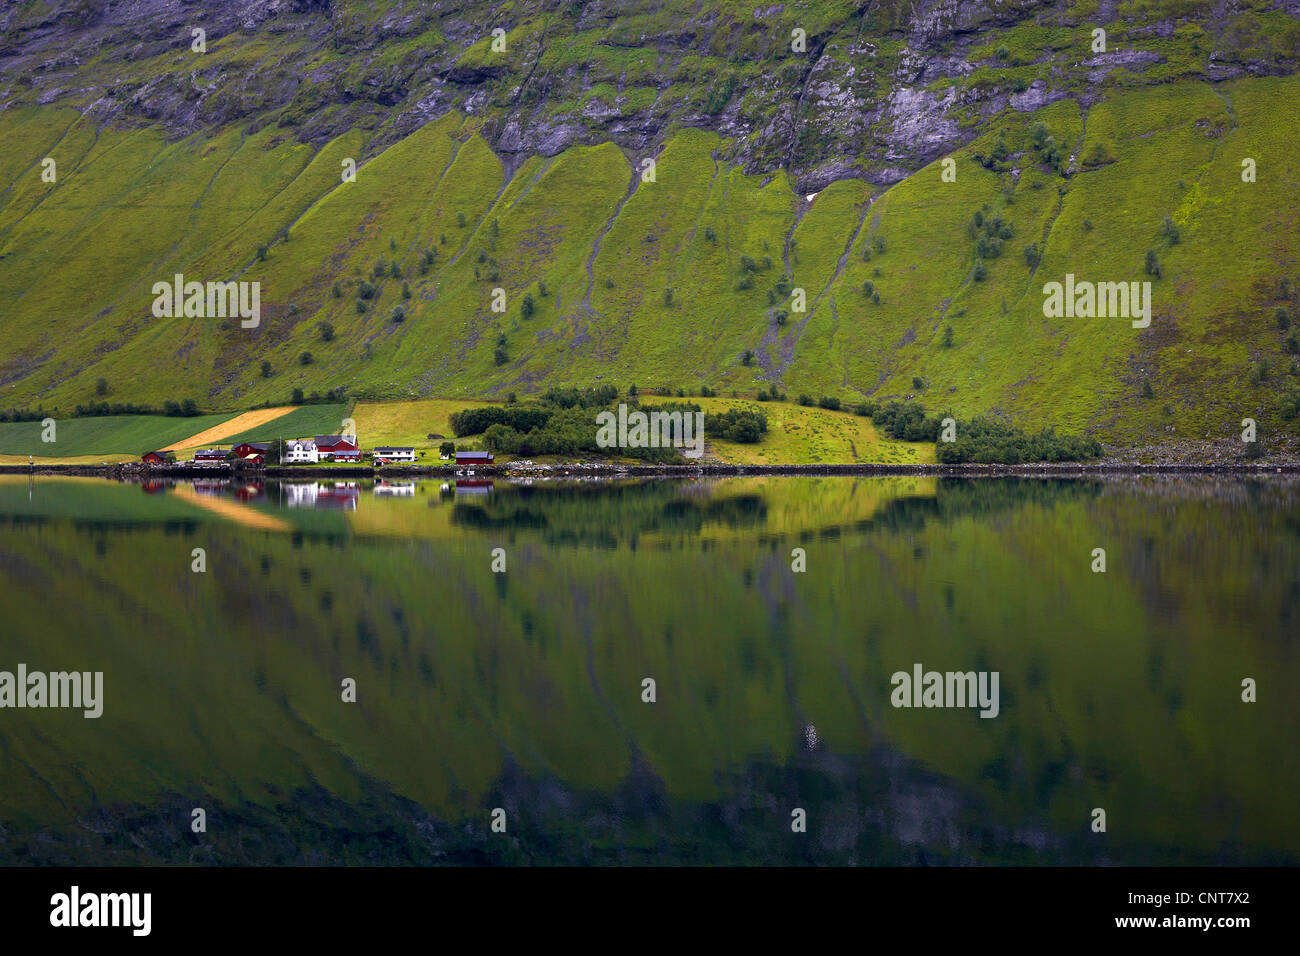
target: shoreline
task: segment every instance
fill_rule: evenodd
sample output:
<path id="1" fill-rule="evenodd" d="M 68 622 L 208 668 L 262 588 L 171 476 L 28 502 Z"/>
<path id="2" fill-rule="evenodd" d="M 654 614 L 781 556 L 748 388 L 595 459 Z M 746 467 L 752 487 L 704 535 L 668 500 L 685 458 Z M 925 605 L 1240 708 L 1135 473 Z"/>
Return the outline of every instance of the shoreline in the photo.
<path id="1" fill-rule="evenodd" d="M 521 467 L 508 465 L 476 466 L 472 471 L 454 466 L 389 465 L 377 468 L 370 465 L 324 467 L 203 465 L 146 466 L 135 462 L 103 465 L 0 465 L 0 475 L 96 477 L 118 480 L 161 478 L 230 478 L 303 480 L 328 479 L 423 479 L 553 477 L 599 477 L 806 476 L 1034 477 L 1038 478 L 1172 474 L 1254 476 L 1300 474 L 1300 462 L 1204 464 L 1153 463 L 921 464 L 869 464 L 775 465 L 707 464 L 695 465 L 663 464 L 623 465 L 604 463 L 574 463 Z"/>

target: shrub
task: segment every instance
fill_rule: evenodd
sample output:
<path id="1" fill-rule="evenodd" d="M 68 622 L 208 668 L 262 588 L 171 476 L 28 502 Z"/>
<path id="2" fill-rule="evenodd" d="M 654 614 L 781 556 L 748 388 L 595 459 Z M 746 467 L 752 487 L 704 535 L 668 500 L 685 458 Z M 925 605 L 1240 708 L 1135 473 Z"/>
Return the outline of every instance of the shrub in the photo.
<path id="1" fill-rule="evenodd" d="M 1036 267 L 1040 259 L 1040 253 L 1036 244 L 1031 244 L 1025 248 L 1024 253 L 1027 264 L 1030 268 Z"/>
<path id="2" fill-rule="evenodd" d="M 912 379 L 913 388 L 917 390 L 924 390 L 926 386 L 924 379 L 918 376 L 914 376 Z"/>
<path id="3" fill-rule="evenodd" d="M 972 276 L 975 282 L 982 282 L 987 278 L 988 272 L 987 267 L 982 260 L 976 260 Z"/>
<path id="4" fill-rule="evenodd" d="M 355 304 L 355 309 L 358 314 L 365 314 L 369 308 L 367 304 L 363 299 L 358 299 Z"/>
<path id="5" fill-rule="evenodd" d="M 872 244 L 872 248 L 878 255 L 886 253 L 887 247 L 887 242 L 884 236 L 878 235 L 874 237 Z"/>
<path id="6" fill-rule="evenodd" d="M 753 350 L 746 350 L 742 356 L 742 365 L 748 367 L 752 365 L 755 356 Z"/>
<path id="7" fill-rule="evenodd" d="M 264 244 L 257 246 L 256 255 L 257 260 L 263 261 L 267 258 L 268 252 L 268 246 Z"/>
<path id="8" fill-rule="evenodd" d="M 387 271 L 387 262 L 381 257 L 374 265 L 372 269 L 372 276 L 375 278 L 379 278 L 385 275 Z"/>
<path id="9" fill-rule="evenodd" d="M 1149 249 L 1146 254 L 1145 261 L 1145 273 L 1160 279 L 1162 272 L 1158 257 L 1154 249 Z"/>
<path id="10" fill-rule="evenodd" d="M 335 282 L 332 289 L 333 297 L 337 299 L 342 298 L 343 294 L 343 290 L 341 285 L 339 282 Z"/>
<path id="11" fill-rule="evenodd" d="M 366 280 L 362 280 L 358 287 L 358 294 L 361 299 L 366 300 L 373 298 L 378 293 L 378 287 Z"/>
<path id="12" fill-rule="evenodd" d="M 298 360 L 300 365 L 305 366 L 312 364 L 314 360 L 312 353 L 309 351 L 305 351 L 299 354 Z"/>
<path id="13" fill-rule="evenodd" d="M 409 300 L 412 296 L 409 284 L 404 282 L 402 288 L 402 292 L 401 296 L 403 300 Z"/>
<path id="14" fill-rule="evenodd" d="M 815 404 L 812 398 L 806 394 L 800 394 L 797 398 L 797 403 L 801 406 L 811 406 Z"/>
<path id="15" fill-rule="evenodd" d="M 521 317 L 526 320 L 531 318 L 535 312 L 536 306 L 531 293 L 525 293 L 521 301 Z"/>
<path id="16" fill-rule="evenodd" d="M 1293 354 L 1300 354 L 1300 337 L 1297 336 L 1297 331 L 1292 329 L 1284 341 L 1284 346 L 1287 351 Z"/>
<path id="17" fill-rule="evenodd" d="M 1284 331 L 1289 328 L 1291 323 L 1289 311 L 1284 307 L 1278 307 L 1275 313 L 1275 319 L 1279 329 Z"/>
<path id="18" fill-rule="evenodd" d="M 832 410 L 839 410 L 841 407 L 841 401 L 838 397 L 830 396 L 823 396 L 818 403 L 821 408 Z"/>
<path id="19" fill-rule="evenodd" d="M 501 346 L 497 346 L 494 351 L 494 361 L 497 366 L 505 365 L 509 360 L 508 354 L 505 348 Z"/>
<path id="20" fill-rule="evenodd" d="M 941 337 L 941 346 L 944 348 L 951 348 L 953 345 L 953 341 L 954 335 L 952 326 L 949 324 L 945 324 Z"/>
<path id="21" fill-rule="evenodd" d="M 1163 220 L 1161 234 L 1168 240 L 1171 245 L 1177 245 L 1180 241 L 1181 235 L 1179 230 L 1170 217 L 1166 216 Z"/>
<path id="22" fill-rule="evenodd" d="M 672 288 L 667 288 L 664 292 L 663 300 L 665 307 L 670 307 L 673 305 L 674 297 L 674 293 Z"/>
<path id="23" fill-rule="evenodd" d="M 1141 388 L 1141 394 L 1143 398 L 1148 399 L 1154 398 L 1154 392 L 1152 384 L 1149 379 L 1144 379 Z"/>
<path id="24" fill-rule="evenodd" d="M 260 364 L 261 378 L 267 378 L 271 377 L 272 371 L 272 367 L 269 360 L 262 360 Z"/>
<path id="25" fill-rule="evenodd" d="M 395 306 L 390 316 L 390 321 L 396 324 L 401 324 L 406 319 L 406 313 L 402 306 Z"/>
<path id="26" fill-rule="evenodd" d="M 321 321 L 317 326 L 322 342 L 329 342 L 333 340 L 335 336 L 335 330 L 332 324 L 327 321 Z"/>
<path id="27" fill-rule="evenodd" d="M 458 227 L 464 229 L 467 223 L 466 217 L 463 212 L 458 212 L 456 216 L 456 222 Z"/>
<path id="28" fill-rule="evenodd" d="M 1270 370 L 1267 360 L 1261 360 L 1252 366 L 1249 373 L 1248 378 L 1251 384 L 1260 384 L 1267 380 Z"/>
<path id="29" fill-rule="evenodd" d="M 292 391 L 291 401 L 290 403 L 294 405 L 301 405 L 305 402 L 302 388 L 294 388 Z"/>
<path id="30" fill-rule="evenodd" d="M 402 271 L 397 261 L 393 261 L 391 265 L 390 272 L 391 277 L 395 279 L 402 277 Z"/>

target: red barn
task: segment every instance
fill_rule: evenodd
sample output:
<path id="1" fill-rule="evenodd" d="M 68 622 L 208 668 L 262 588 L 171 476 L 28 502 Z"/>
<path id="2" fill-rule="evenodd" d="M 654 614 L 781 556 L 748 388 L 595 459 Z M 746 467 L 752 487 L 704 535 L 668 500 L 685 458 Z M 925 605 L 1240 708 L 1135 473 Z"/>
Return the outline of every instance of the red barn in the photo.
<path id="1" fill-rule="evenodd" d="M 319 435 L 314 437 L 314 442 L 321 459 L 331 458 L 336 461 L 357 462 L 361 460 L 360 449 L 354 437 L 339 435 Z"/>
<path id="2" fill-rule="evenodd" d="M 484 451 L 456 451 L 455 458 L 457 465 L 484 465 L 494 463 L 494 457 L 491 453 Z"/>
<path id="3" fill-rule="evenodd" d="M 149 465 L 162 465 L 174 460 L 174 456 L 171 452 L 163 451 L 151 451 L 142 456 L 142 462 Z"/>
<path id="4" fill-rule="evenodd" d="M 270 447 L 270 443 L 256 442 L 244 442 L 235 445 L 232 451 L 235 457 L 243 459 L 249 459 L 258 456 L 264 457 Z"/>

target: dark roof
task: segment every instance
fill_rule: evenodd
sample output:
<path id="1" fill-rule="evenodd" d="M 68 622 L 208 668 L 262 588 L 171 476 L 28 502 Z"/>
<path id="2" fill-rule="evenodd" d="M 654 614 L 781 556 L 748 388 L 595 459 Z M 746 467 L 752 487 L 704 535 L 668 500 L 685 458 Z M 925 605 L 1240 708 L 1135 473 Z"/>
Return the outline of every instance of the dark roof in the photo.
<path id="1" fill-rule="evenodd" d="M 343 435 L 317 435 L 313 439 L 317 445 L 336 445 L 345 442 L 356 445 L 357 441 L 355 437 Z"/>
<path id="2" fill-rule="evenodd" d="M 267 451 L 270 447 L 270 443 L 264 442 L 241 442 L 234 447 L 241 447 L 246 446 L 261 451 Z"/>
<path id="3" fill-rule="evenodd" d="M 456 458 L 467 458 L 484 459 L 492 457 L 492 453 L 485 451 L 456 451 Z"/>
<path id="4" fill-rule="evenodd" d="M 412 453 L 415 451 L 414 446 L 382 446 L 374 448 L 374 454 L 379 455 L 384 453 L 403 452 Z"/>

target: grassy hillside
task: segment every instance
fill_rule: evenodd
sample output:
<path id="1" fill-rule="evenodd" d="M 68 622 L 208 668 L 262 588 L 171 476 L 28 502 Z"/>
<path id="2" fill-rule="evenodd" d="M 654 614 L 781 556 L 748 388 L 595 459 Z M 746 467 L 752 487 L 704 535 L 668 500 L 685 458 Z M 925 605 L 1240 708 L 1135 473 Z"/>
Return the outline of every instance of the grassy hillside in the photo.
<path id="1" fill-rule="evenodd" d="M 1300 380 L 1277 310 L 1300 318 L 1296 196 L 1295 112 L 1277 109 L 1300 94 L 1295 76 L 1113 89 L 1090 106 L 1071 99 L 990 119 L 974 142 L 952 153 L 956 181 L 943 181 L 940 160 L 887 189 L 841 179 L 807 202 L 783 172 L 753 176 L 719 158 L 729 145 L 714 133 L 683 128 L 657 154 L 654 182 L 643 181 L 638 160 L 608 143 L 525 160 L 509 171 L 486 144 L 475 116 L 449 113 L 362 160 L 355 182 L 341 182 L 341 159 L 365 156 L 369 134 L 356 130 L 311 146 L 256 124 L 171 141 L 157 129 L 94 129 L 73 110 L 16 107 L 0 113 L 4 191 L 0 196 L 0 303 L 7 331 L 0 368 L 5 405 L 66 413 L 106 380 L 113 401 L 197 400 L 202 408 L 231 410 L 287 401 L 293 388 L 370 400 L 438 396 L 497 399 L 566 384 L 753 390 L 773 382 L 790 391 L 854 400 L 910 397 L 966 416 L 994 410 L 1033 428 L 1089 429 L 1110 441 L 1232 437 L 1244 417 L 1258 418 L 1264 438 L 1297 429 L 1279 413 Z M 261 283 L 262 319 L 256 330 L 219 318 L 153 318 L 151 286 L 180 272 L 190 279 L 236 279 Z M 1140 331 L 1123 319 L 1044 318 L 1043 284 L 1069 274 L 1097 282 L 1152 281 L 1153 321 Z M 970 231 L 974 214 L 1002 220 L 1009 236 L 993 258 Z M 59 156 L 59 182 L 40 184 L 40 159 Z M 1061 151 L 1056 166 L 1034 140 L 1038 123 Z M 1256 161 L 1257 182 L 1242 182 L 1242 158 Z M 1161 277 L 1144 272 L 1149 249 L 1159 258 Z"/>

